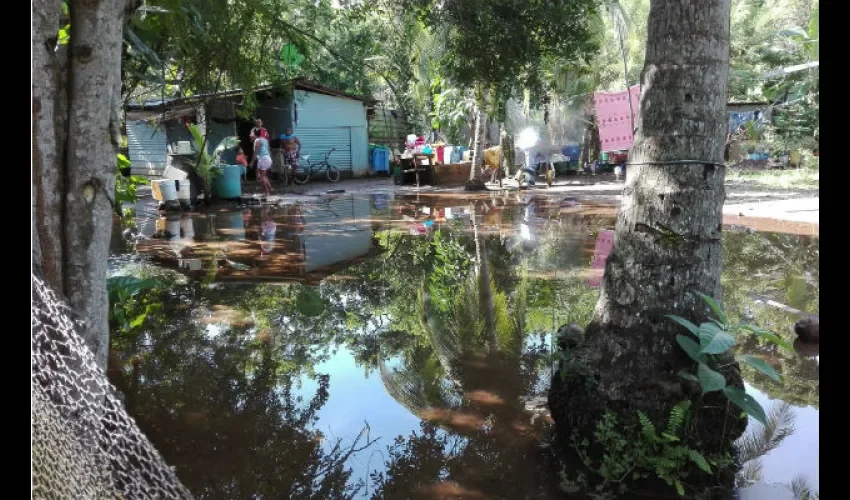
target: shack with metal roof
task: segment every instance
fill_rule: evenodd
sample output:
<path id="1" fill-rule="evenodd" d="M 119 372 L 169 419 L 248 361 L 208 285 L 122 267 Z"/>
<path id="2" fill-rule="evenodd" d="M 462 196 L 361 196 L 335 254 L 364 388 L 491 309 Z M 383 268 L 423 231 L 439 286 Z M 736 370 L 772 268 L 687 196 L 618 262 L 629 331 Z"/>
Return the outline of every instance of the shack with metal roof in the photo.
<path id="1" fill-rule="evenodd" d="M 257 105 L 250 119 L 240 117 L 238 112 L 244 105 L 245 93 L 239 90 L 133 103 L 126 105 L 125 115 L 128 150 L 132 174 L 153 177 L 161 176 L 167 166 L 176 162 L 181 153 L 181 142 L 188 142 L 194 152 L 187 124 L 196 123 L 207 136 L 207 147 L 210 151 L 225 137 L 239 135 L 244 150 L 250 155 L 252 150 L 248 137 L 255 118 L 261 118 L 269 133 L 271 146 L 276 148 L 280 135 L 291 127 L 302 144 L 301 154 L 317 160 L 325 153 L 335 148 L 328 161 L 339 169 L 344 177 L 359 177 L 369 173 L 367 108 L 375 104 L 374 100 L 349 94 L 302 79 L 293 80 L 289 90 L 280 90 L 267 86 L 256 90 Z M 224 156 L 225 161 L 234 161 L 228 156 Z"/>

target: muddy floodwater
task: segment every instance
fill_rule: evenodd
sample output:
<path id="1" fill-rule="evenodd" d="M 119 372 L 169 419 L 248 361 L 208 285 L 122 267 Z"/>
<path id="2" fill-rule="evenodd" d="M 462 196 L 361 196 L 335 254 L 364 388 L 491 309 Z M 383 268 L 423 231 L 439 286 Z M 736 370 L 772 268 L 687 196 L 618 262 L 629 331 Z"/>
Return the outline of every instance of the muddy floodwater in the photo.
<path id="1" fill-rule="evenodd" d="M 556 489 L 560 479 L 539 444 L 550 422 L 540 405 L 552 373 L 551 333 L 564 323 L 587 324 L 592 314 L 614 226 L 615 209 L 563 197 L 485 194 L 476 196 L 380 195 L 323 197 L 269 207 L 232 205 L 191 214 L 163 215 L 148 202 L 136 204 L 137 234 L 123 234 L 116 222 L 110 273 L 149 279 L 154 284 L 125 307 L 127 323 L 114 324 L 109 376 L 124 393 L 130 413 L 196 497 L 213 499 L 342 498 L 389 498 L 540 499 L 569 497 Z M 750 459 L 741 474 L 742 498 L 793 498 L 792 483 L 817 491 L 819 479 L 819 353 L 816 345 L 797 344 L 789 353 L 748 337 L 738 340 L 742 354 L 759 355 L 783 374 L 780 383 L 742 366 L 748 389 L 774 417 L 794 426 L 766 449 L 741 442 Z M 724 300 L 731 317 L 772 330 L 793 342 L 794 309 L 817 316 L 819 299 L 818 239 L 814 236 L 727 226 L 724 232 Z M 766 435 L 760 424 L 751 419 L 748 433 Z"/>

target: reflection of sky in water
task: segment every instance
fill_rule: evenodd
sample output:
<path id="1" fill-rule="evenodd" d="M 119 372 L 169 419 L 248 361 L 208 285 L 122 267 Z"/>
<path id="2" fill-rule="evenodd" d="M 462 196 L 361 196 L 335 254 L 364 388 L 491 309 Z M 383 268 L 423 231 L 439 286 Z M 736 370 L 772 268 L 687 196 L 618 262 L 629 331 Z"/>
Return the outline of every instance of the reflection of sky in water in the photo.
<path id="1" fill-rule="evenodd" d="M 807 480 L 814 491 L 819 491 L 819 411 L 811 407 L 794 407 L 795 420 L 794 431 L 791 435 L 787 436 L 779 447 L 762 458 L 763 470 L 763 482 L 768 483 L 790 483 L 797 475 L 803 475 Z M 771 399 L 748 384 L 745 384 L 747 391 L 769 412 L 772 405 L 781 403 L 781 401 Z M 762 425 L 751 418 L 748 427 Z"/>
<path id="2" fill-rule="evenodd" d="M 317 427 L 325 436 L 325 449 L 330 449 L 338 438 L 342 438 L 344 446 L 350 444 L 368 422 L 370 429 L 370 438 L 382 438 L 367 449 L 352 456 L 346 464 L 352 468 L 352 480 L 362 479 L 368 481 L 368 472 L 376 470 L 383 471 L 387 448 L 398 435 L 406 437 L 412 432 L 419 430 L 419 419 L 391 397 L 384 388 L 379 372 L 375 370 L 368 377 L 364 377 L 364 368 L 357 365 L 353 356 L 346 348 L 340 347 L 336 355 L 315 367 L 317 373 L 330 375 L 329 399 L 318 413 L 319 419 Z M 313 380 L 303 376 L 302 381 L 304 394 L 312 398 L 319 385 Z M 366 443 L 364 438 L 358 447 Z"/>

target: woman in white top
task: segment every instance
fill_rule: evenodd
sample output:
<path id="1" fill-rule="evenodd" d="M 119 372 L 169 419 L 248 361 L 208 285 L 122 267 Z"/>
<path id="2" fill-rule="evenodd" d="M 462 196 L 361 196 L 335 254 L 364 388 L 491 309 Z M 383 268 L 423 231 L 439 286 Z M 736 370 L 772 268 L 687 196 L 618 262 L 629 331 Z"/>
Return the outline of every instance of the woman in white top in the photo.
<path id="1" fill-rule="evenodd" d="M 268 173 L 272 166 L 272 159 L 270 155 L 270 150 L 268 140 L 262 137 L 258 128 L 253 128 L 250 134 L 250 139 L 254 146 L 254 157 L 252 161 L 256 163 L 257 172 L 267 197 L 271 194 L 271 185 L 268 177 Z"/>

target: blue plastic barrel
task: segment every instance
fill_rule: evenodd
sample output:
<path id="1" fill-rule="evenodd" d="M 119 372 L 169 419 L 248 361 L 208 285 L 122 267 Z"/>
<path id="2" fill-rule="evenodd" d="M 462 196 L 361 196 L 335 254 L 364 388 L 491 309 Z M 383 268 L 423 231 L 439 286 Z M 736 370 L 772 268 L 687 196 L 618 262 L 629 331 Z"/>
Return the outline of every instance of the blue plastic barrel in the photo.
<path id="1" fill-rule="evenodd" d="M 462 161 L 463 153 L 467 148 L 463 146 L 457 146 L 452 149 L 451 163 L 459 163 Z"/>
<path id="2" fill-rule="evenodd" d="M 377 147 L 373 149 L 371 156 L 371 165 L 374 173 L 384 173 L 389 174 L 389 152 L 386 148 Z"/>
<path id="3" fill-rule="evenodd" d="M 241 194 L 241 165 L 222 165 L 222 173 L 214 178 L 214 191 L 217 197 L 224 199 L 240 198 Z"/>

